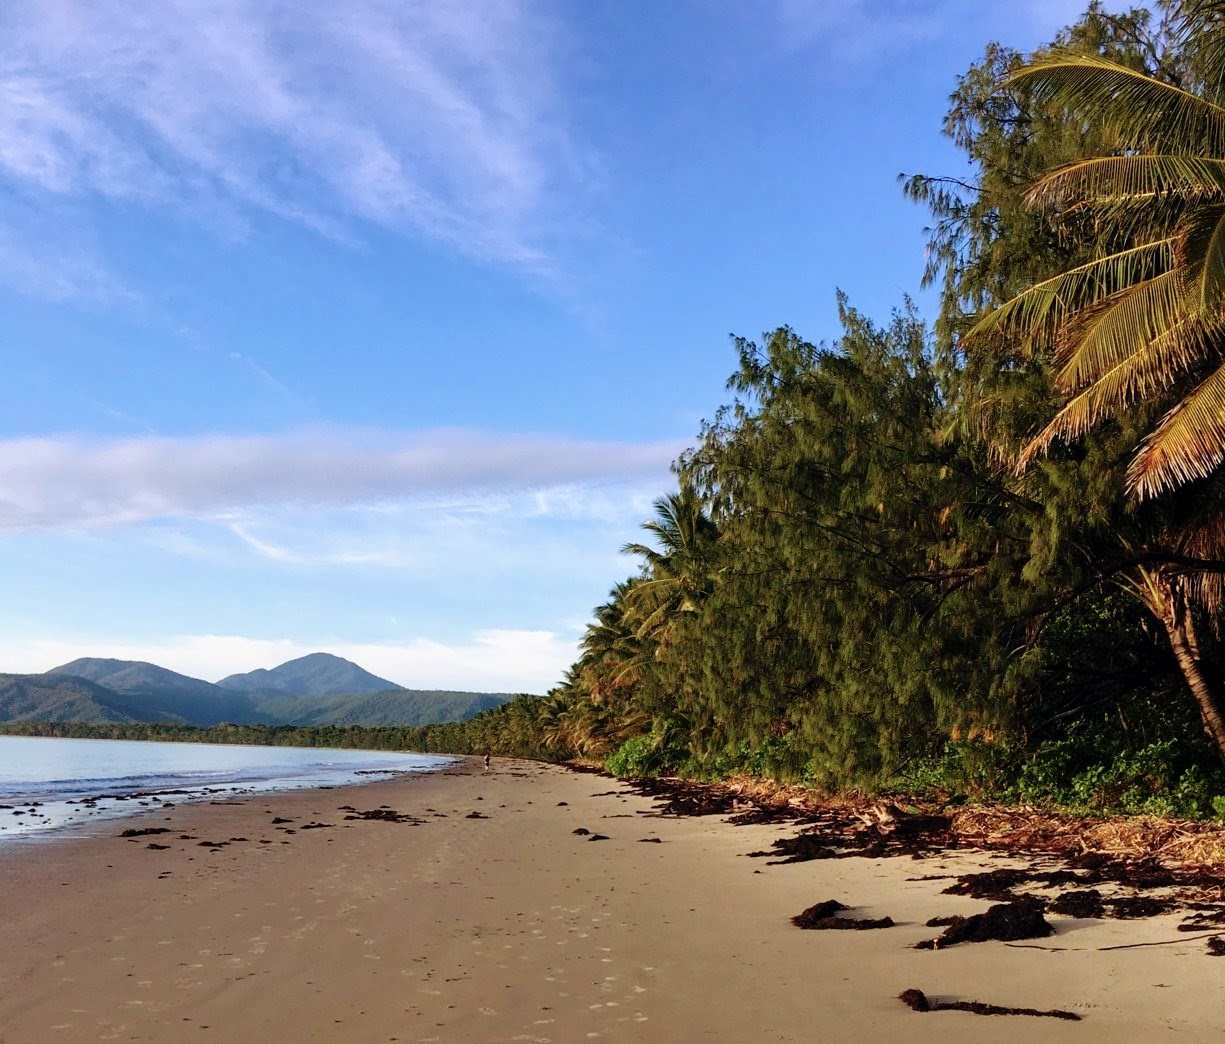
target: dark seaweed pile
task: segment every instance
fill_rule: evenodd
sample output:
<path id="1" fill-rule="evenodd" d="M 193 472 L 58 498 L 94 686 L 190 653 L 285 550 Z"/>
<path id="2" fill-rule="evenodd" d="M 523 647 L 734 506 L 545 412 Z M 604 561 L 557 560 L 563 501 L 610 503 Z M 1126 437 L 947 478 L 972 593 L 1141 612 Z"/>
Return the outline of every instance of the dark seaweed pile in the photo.
<path id="1" fill-rule="evenodd" d="M 820 903 L 813 905 L 791 919 L 793 924 L 803 929 L 816 930 L 867 930 L 894 927 L 894 921 L 888 916 L 877 919 L 838 917 L 838 913 L 850 908 L 836 900 L 828 900 Z"/>
<path id="2" fill-rule="evenodd" d="M 1055 1018 L 1076 1021 L 1082 1019 L 1078 1014 L 1058 1009 L 1046 1010 L 1002 1006 L 975 1001 L 933 1001 L 917 988 L 909 988 L 898 997 L 913 1010 L 919 1012 L 928 1012 L 946 1010 L 964 1011 L 982 1015 L 1018 1015 Z"/>

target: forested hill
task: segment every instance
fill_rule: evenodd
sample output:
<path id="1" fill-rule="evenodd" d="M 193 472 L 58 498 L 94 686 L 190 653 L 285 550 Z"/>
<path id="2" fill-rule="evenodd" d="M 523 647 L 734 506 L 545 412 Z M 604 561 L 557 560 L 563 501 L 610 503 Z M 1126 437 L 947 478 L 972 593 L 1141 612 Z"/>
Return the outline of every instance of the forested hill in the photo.
<path id="1" fill-rule="evenodd" d="M 126 697 L 84 678 L 66 676 L 0 674 L 0 721 L 73 721 L 97 723 L 131 723 L 140 721 L 161 722 L 167 720 L 154 714 L 141 718 Z"/>
<path id="2" fill-rule="evenodd" d="M 39 675 L 0 675 L 0 722 L 164 723 L 206 726 L 221 723 L 279 725 L 412 725 L 459 721 L 501 704 L 509 694 L 404 689 L 341 658 L 319 652 L 272 669 L 226 678 L 224 686 L 193 678 L 150 663 L 100 658 L 81 658 Z M 242 679 L 250 679 L 253 688 L 244 691 Z"/>
<path id="3" fill-rule="evenodd" d="M 370 693 L 400 688 L 395 683 L 374 675 L 348 660 L 326 653 L 315 653 L 286 662 L 273 669 L 260 669 L 243 674 L 233 674 L 216 683 L 224 689 L 252 692 L 277 692 L 295 696 L 309 696 Z"/>
<path id="4" fill-rule="evenodd" d="M 184 675 L 150 663 L 101 658 L 82 658 L 52 669 L 43 677 L 47 679 L 86 679 L 119 695 L 123 706 L 131 716 L 122 720 L 157 722 L 161 721 L 209 724 L 221 721 L 258 721 L 256 708 L 247 696 L 227 691 L 211 683 Z"/>
<path id="5" fill-rule="evenodd" d="M 361 725 L 365 726 L 406 725 L 458 722 L 500 705 L 509 698 L 508 694 L 395 689 L 342 696 L 295 696 L 273 695 L 260 698 L 258 705 L 264 721 L 278 724 L 301 725 Z"/>

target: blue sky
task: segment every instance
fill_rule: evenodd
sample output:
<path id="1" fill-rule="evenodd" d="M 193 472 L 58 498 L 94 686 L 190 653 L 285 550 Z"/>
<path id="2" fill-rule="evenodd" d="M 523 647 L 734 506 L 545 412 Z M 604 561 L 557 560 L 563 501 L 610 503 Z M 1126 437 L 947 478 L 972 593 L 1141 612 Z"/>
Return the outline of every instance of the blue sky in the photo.
<path id="1" fill-rule="evenodd" d="M 410 687 L 543 692 L 562 678 L 591 609 L 633 565 L 617 553 L 671 485 L 668 466 L 720 404 L 734 359 L 728 334 L 754 336 L 786 322 L 812 341 L 836 337 L 835 290 L 879 320 L 920 286 L 924 214 L 900 196 L 897 174 L 961 172 L 939 128 L 956 79 L 993 39 L 1026 51 L 1048 40 L 1084 8 L 1071 0 L 446 0 L 307 4 L 259 0 L 105 3 L 12 0 L 0 9 L 0 325 L 6 388 L 0 419 L 0 671 L 39 672 L 83 654 L 147 660 L 211 680 L 322 649 Z"/>

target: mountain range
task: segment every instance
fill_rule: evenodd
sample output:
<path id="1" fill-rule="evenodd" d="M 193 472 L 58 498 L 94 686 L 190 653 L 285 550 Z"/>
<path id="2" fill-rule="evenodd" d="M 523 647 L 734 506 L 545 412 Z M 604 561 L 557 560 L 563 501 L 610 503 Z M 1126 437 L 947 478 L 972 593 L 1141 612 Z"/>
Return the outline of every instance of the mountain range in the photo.
<path id="1" fill-rule="evenodd" d="M 506 701 L 510 694 L 406 689 L 371 673 L 344 658 L 316 652 L 272 668 L 232 675 L 215 684 L 183 675 L 151 663 L 101 658 L 82 658 L 36 675 L 0 674 L 0 721 L 131 722 L 203 725 L 222 723 L 306 725 L 410 725 L 463 720 Z"/>

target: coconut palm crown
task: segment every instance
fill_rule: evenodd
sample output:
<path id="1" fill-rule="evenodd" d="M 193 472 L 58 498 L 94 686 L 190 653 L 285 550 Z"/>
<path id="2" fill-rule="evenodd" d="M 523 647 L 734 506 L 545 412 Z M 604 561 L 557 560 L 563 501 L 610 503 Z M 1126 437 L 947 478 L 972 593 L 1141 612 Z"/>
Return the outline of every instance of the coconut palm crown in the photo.
<path id="1" fill-rule="evenodd" d="M 1036 284 L 979 319 L 967 337 L 1021 339 L 1030 349 L 1051 352 L 1056 387 L 1068 397 L 1051 421 L 1022 448 L 1018 463 L 1022 468 L 1058 439 L 1075 440 L 1104 419 L 1138 405 L 1155 406 L 1157 418 L 1135 451 L 1128 470 L 1129 489 L 1141 501 L 1212 474 L 1225 460 L 1225 0 L 1184 0 L 1171 6 L 1188 65 L 1161 78 L 1094 56 L 1053 53 L 1029 64 L 1005 82 L 1087 124 L 1105 128 L 1115 143 L 1109 154 L 1083 158 L 1047 172 L 1029 191 L 1030 204 L 1047 209 L 1055 220 L 1074 215 L 1095 229 L 1095 253 L 1091 260 Z"/>

